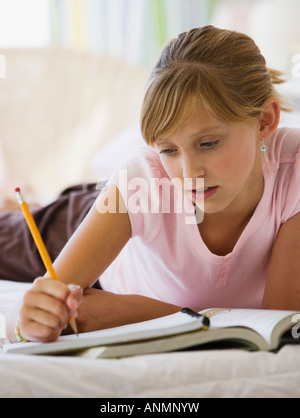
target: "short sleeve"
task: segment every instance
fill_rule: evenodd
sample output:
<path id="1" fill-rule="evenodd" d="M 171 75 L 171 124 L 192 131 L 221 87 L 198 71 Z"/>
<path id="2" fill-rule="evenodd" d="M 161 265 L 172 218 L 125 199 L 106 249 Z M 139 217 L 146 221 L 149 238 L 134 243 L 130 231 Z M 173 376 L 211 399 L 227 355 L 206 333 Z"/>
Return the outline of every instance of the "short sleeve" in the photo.
<path id="1" fill-rule="evenodd" d="M 287 179 L 287 185 L 286 183 L 287 188 L 286 193 L 282 215 L 282 223 L 284 223 L 290 218 L 296 214 L 300 212 L 300 152 L 299 150 L 295 158 L 295 161 L 291 175 L 289 179 Z"/>
<path id="2" fill-rule="evenodd" d="M 280 166 L 278 175 L 279 179 L 279 192 L 281 195 L 281 223 L 285 223 L 289 219 L 296 214 L 300 212 L 300 130 L 290 130 L 286 129 L 284 132 L 280 158 Z"/>

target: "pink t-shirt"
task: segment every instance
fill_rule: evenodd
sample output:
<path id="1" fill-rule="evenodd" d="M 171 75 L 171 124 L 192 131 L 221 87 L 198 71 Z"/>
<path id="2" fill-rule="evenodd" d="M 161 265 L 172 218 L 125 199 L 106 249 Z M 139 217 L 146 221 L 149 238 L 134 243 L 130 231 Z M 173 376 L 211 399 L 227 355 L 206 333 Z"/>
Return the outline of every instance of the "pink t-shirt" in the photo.
<path id="1" fill-rule="evenodd" d="M 252 217 L 231 253 L 223 257 L 213 254 L 207 247 L 201 238 L 193 212 L 192 204 L 183 205 L 183 211 L 178 203 L 184 197 L 173 187 L 169 187 L 170 193 L 158 210 L 157 192 L 167 185 L 173 186 L 162 165 L 158 154 L 151 147 L 144 147 L 137 157 L 132 158 L 123 170 L 113 174 L 112 180 L 118 187 L 127 203 L 132 227 L 132 238 L 100 279 L 103 289 L 116 293 L 143 295 L 184 307 L 188 307 L 198 310 L 211 307 L 220 307 L 261 308 L 268 267 L 273 245 L 281 225 L 300 210 L 300 130 L 282 128 L 277 130 L 267 142 L 268 147 L 263 168 L 265 186 L 263 195 Z M 164 179 L 162 187 L 156 179 Z"/>

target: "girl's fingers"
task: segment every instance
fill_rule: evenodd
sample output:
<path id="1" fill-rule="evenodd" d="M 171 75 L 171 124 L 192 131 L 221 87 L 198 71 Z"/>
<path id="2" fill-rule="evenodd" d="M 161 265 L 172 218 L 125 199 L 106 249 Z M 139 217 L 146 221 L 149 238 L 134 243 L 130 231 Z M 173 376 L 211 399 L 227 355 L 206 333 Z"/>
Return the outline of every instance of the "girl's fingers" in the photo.
<path id="1" fill-rule="evenodd" d="M 83 299 L 83 291 L 81 287 L 73 284 L 69 285 L 49 279 L 37 279 L 34 288 L 27 293 L 28 304 L 35 304 L 39 308 L 51 312 L 59 317 L 63 316 L 64 321 L 65 319 L 65 315 L 68 310 L 70 311 L 70 316 L 73 318 L 78 315 L 75 313 Z"/>
<path id="2" fill-rule="evenodd" d="M 56 340 L 61 333 L 62 329 L 66 327 L 67 322 L 63 327 L 60 319 L 49 313 L 45 311 L 37 309 L 33 311 L 34 320 L 30 319 L 32 313 L 30 310 L 29 316 L 27 310 L 26 312 L 26 307 L 22 307 L 20 313 L 19 328 L 21 332 L 22 337 L 31 341 L 40 341 L 44 342 Z"/>
<path id="3" fill-rule="evenodd" d="M 24 295 L 23 302 L 20 312 L 20 316 L 19 327 L 22 337 L 31 341 L 39 341 L 46 342 L 56 340 L 61 333 L 68 325 L 70 317 L 76 319 L 78 315 L 77 310 L 83 298 L 83 292 L 80 286 L 72 285 L 68 285 L 50 278 L 37 278 L 34 282 L 30 290 Z"/>
<path id="4" fill-rule="evenodd" d="M 83 290 L 80 286 L 71 284 L 72 285 L 68 285 L 68 287 L 70 291 L 70 293 L 66 300 L 66 303 L 68 307 L 71 312 L 70 313 L 72 318 L 75 318 L 74 313 L 75 310 L 76 312 L 83 299 Z M 77 317 L 77 312 L 76 315 Z"/>
<path id="5" fill-rule="evenodd" d="M 24 310 L 31 321 L 32 320 L 38 321 L 40 316 L 36 316 L 36 312 L 45 312 L 57 318 L 61 322 L 62 326 L 66 321 L 68 317 L 68 310 L 65 302 L 55 298 L 49 294 L 33 292 L 29 291 L 24 297 L 23 302 Z"/>
<path id="6" fill-rule="evenodd" d="M 57 299 L 58 299 L 64 302 L 69 294 L 70 292 L 69 288 L 63 283 L 53 279 L 49 278 L 39 278 L 34 281 L 34 284 L 31 290 L 36 291 L 40 293 L 45 293 L 50 295 Z"/>
<path id="7" fill-rule="evenodd" d="M 32 341 L 54 341 L 61 333 L 61 331 L 67 327 L 70 317 L 77 318 L 77 309 L 81 302 L 83 297 L 82 291 L 76 286 L 69 287 L 61 282 L 46 278 L 37 278 L 31 289 L 24 295 L 23 302 L 20 312 L 20 320 L 19 325 L 22 337 Z"/>

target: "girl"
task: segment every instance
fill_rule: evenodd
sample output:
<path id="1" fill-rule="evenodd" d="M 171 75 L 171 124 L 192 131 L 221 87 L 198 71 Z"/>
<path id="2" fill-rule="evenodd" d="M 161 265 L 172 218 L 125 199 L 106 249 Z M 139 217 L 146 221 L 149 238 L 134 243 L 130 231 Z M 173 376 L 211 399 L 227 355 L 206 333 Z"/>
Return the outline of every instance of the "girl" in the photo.
<path id="1" fill-rule="evenodd" d="M 184 33 L 167 45 L 151 75 L 143 104 L 141 118 L 142 133 L 148 146 L 121 171 L 113 175 L 106 190 L 100 194 L 90 212 L 65 247 L 53 265 L 61 282 L 39 277 L 23 298 L 20 309 L 15 309 L 8 322 L 9 338 L 14 341 L 13 324 L 19 311 L 19 331 L 26 340 L 54 341 L 67 325 L 69 315 L 76 316 L 80 332 L 140 321 L 172 313 L 186 306 L 198 310 L 210 307 L 236 307 L 245 308 L 300 309 L 300 239 L 300 188 L 300 131 L 278 128 L 281 110 L 288 110 L 273 86 L 282 82 L 279 72 L 267 69 L 265 60 L 254 42 L 246 35 L 209 26 Z M 76 290 L 71 292 L 68 287 L 71 282 L 85 288 L 84 297 Z M 102 290 L 89 289 L 99 277 Z"/>

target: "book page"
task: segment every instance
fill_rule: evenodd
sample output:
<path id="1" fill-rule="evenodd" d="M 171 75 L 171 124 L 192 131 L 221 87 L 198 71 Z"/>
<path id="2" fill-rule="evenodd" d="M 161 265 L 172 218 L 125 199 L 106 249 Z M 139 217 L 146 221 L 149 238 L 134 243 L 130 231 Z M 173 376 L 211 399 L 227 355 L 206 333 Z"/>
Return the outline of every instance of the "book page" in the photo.
<path id="1" fill-rule="evenodd" d="M 187 332 L 203 328 L 203 319 L 180 312 L 166 316 L 151 320 L 122 326 L 113 328 L 79 334 L 79 336 L 73 335 L 61 336 L 55 342 L 45 343 L 36 343 L 30 342 L 25 344 L 19 343 L 4 345 L 4 351 L 8 352 L 23 353 L 35 353 L 35 354 L 56 352 L 58 350 L 70 350 L 95 346 L 128 342 L 140 339 L 145 339 L 161 337 L 172 335 L 183 332 Z"/>
<path id="2" fill-rule="evenodd" d="M 211 325 L 210 329 L 221 327 L 246 327 L 251 328 L 260 334 L 270 343 L 273 329 L 280 321 L 290 315 L 294 314 L 296 312 L 290 311 L 257 310 L 246 309 L 209 309 L 202 312 L 204 314 L 209 317 Z"/>

